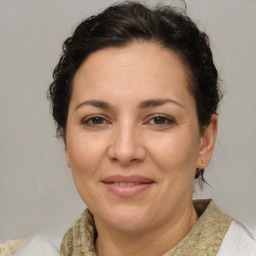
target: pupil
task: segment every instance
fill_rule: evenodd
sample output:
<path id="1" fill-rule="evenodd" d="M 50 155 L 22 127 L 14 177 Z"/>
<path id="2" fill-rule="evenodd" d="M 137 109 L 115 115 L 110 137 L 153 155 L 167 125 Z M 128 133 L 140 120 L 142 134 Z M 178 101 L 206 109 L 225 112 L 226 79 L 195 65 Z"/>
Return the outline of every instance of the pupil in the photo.
<path id="1" fill-rule="evenodd" d="M 156 124 L 164 124 L 165 122 L 165 118 L 163 117 L 155 117 L 154 120 Z"/>
<path id="2" fill-rule="evenodd" d="M 102 118 L 98 117 L 95 117 L 93 121 L 95 125 L 96 124 L 101 124 L 102 122 Z"/>

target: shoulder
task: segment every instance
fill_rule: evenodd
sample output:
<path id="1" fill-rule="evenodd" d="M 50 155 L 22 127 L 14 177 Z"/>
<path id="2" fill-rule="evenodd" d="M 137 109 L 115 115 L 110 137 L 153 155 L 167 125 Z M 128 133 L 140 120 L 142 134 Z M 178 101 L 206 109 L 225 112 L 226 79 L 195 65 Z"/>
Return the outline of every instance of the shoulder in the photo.
<path id="1" fill-rule="evenodd" d="M 49 241 L 38 236 L 37 236 L 24 240 L 18 239 L 20 240 L 15 240 L 9 241 L 3 245 L 0 245 L 0 256 L 12 256 L 10 255 L 17 256 L 46 256 L 44 255 L 51 256 L 58 256 L 60 255 L 58 251 L 54 245 L 50 242 Z"/>
<path id="2" fill-rule="evenodd" d="M 256 237 L 249 231 L 239 222 L 234 220 L 235 221 L 232 221 L 230 226 L 226 234 L 218 251 L 217 256 L 239 256 L 245 255 L 248 256 L 256 256 Z"/>

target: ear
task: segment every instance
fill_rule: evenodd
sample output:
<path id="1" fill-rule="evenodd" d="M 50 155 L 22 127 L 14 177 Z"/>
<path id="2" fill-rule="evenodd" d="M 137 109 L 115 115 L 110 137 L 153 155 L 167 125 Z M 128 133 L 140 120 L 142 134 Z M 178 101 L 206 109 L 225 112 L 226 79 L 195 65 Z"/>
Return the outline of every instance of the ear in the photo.
<path id="1" fill-rule="evenodd" d="M 211 159 L 213 152 L 215 144 L 216 139 L 218 122 L 218 118 L 216 114 L 213 114 L 211 118 L 211 121 L 209 125 L 204 129 L 202 134 L 201 137 L 200 147 L 198 157 L 197 164 L 197 168 L 203 169 L 204 168 L 208 165 Z"/>
<path id="2" fill-rule="evenodd" d="M 65 146 L 64 147 L 65 155 L 66 159 L 66 163 L 69 168 L 71 168 L 70 164 L 70 160 L 68 152 L 66 138 L 66 134 L 64 129 L 61 130 L 61 135 Z"/>
<path id="3" fill-rule="evenodd" d="M 64 149 L 65 151 L 66 163 L 69 168 L 71 168 L 69 154 L 68 152 L 66 142 L 65 144 L 65 148 Z"/>

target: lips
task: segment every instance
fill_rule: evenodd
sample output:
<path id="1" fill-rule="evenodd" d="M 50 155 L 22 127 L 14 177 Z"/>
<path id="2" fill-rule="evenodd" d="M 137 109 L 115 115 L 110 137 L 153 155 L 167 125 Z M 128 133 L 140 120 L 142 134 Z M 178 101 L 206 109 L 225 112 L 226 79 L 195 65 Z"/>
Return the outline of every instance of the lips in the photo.
<path id="1" fill-rule="evenodd" d="M 110 176 L 103 179 L 102 182 L 104 184 L 108 191 L 117 196 L 126 198 L 135 196 L 151 188 L 154 183 L 154 180 L 145 177 L 134 175 L 130 176 L 126 176 L 114 175 L 115 176 Z"/>

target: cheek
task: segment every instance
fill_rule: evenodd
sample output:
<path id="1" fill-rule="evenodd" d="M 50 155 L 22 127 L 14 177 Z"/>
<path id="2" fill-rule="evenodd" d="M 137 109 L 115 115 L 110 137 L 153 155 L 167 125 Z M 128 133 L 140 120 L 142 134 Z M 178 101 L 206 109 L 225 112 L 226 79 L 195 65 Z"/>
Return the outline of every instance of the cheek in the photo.
<path id="1" fill-rule="evenodd" d="M 160 169 L 168 172 L 174 174 L 175 172 L 178 174 L 182 174 L 182 172 L 194 171 L 194 167 L 196 166 L 196 162 L 198 153 L 198 139 L 193 136 L 187 132 L 179 133 L 168 134 L 168 135 L 158 139 L 157 143 L 152 141 L 149 145 L 151 156 L 156 164 L 158 165 Z"/>
<path id="2" fill-rule="evenodd" d="M 81 178 L 81 177 L 94 175 L 103 158 L 105 153 L 104 144 L 102 140 L 96 138 L 92 138 L 89 136 L 77 136 L 70 139 L 67 148 L 70 161 L 70 166 L 72 170 L 74 178 L 78 177 Z"/>
<path id="3" fill-rule="evenodd" d="M 76 136 L 69 139 L 68 145 L 68 153 L 70 160 L 70 165 L 72 172 L 73 179 L 78 192 L 83 200 L 87 205 L 91 205 L 91 201 L 95 196 L 95 189 L 98 183 L 100 174 L 99 171 L 103 161 L 104 157 L 104 147 L 101 140 L 93 139 L 89 136 Z"/>

